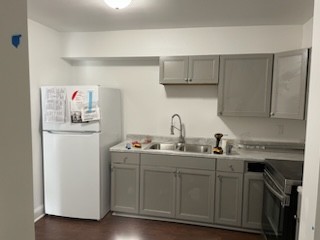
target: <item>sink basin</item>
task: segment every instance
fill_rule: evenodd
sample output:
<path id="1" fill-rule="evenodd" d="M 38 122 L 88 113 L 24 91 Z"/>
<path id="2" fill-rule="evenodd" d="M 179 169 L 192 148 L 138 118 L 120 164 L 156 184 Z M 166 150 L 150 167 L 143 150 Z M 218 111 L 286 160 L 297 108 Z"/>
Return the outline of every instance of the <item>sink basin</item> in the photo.
<path id="1" fill-rule="evenodd" d="M 156 143 L 152 145 L 147 149 L 162 150 L 175 150 L 176 148 L 176 144 L 174 143 Z"/>
<path id="2" fill-rule="evenodd" d="M 182 152 L 203 153 L 208 154 L 212 153 L 212 149 L 211 145 L 204 145 L 192 144 L 174 143 L 154 143 L 156 144 L 152 144 L 148 149 L 155 150 L 166 150 Z"/>
<path id="3" fill-rule="evenodd" d="M 212 147 L 210 145 L 206 145 L 188 144 L 177 144 L 177 150 L 180 151 L 188 152 L 199 153 L 208 153 L 208 154 L 212 152 Z"/>

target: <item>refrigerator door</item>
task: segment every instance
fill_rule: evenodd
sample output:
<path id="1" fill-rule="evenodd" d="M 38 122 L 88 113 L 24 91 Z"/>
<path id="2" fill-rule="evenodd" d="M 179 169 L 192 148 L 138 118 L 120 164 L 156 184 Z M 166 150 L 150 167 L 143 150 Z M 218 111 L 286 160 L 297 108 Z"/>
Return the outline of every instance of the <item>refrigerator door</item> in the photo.
<path id="1" fill-rule="evenodd" d="M 100 162 L 99 149 L 100 133 L 69 133 L 49 132 L 43 131 L 44 176 L 45 214 L 77 218 L 90 219 L 100 219 Z"/>
<path id="2" fill-rule="evenodd" d="M 74 114 L 80 114 L 77 108 L 88 107 L 94 110 L 96 106 L 99 106 L 99 86 L 93 85 L 84 85 L 82 86 L 47 86 L 41 87 L 41 98 L 42 120 L 42 130 L 61 131 L 100 131 L 100 121 L 98 120 L 81 123 L 82 122 L 74 122 L 73 118 Z"/>

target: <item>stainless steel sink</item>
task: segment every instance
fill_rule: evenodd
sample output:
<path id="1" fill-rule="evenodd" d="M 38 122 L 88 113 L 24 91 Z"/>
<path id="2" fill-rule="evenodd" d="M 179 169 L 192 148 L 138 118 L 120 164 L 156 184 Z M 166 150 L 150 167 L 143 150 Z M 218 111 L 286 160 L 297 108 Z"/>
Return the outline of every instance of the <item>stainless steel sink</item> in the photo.
<path id="1" fill-rule="evenodd" d="M 155 150 L 167 150 L 172 151 L 185 152 L 200 153 L 209 154 L 212 152 L 212 148 L 211 145 L 203 145 L 193 144 L 175 143 L 154 143 L 156 144 L 152 144 L 148 149 Z"/>
<path id="2" fill-rule="evenodd" d="M 176 148 L 176 144 L 174 143 L 156 143 L 152 145 L 147 149 L 160 150 L 175 150 Z"/>
<path id="3" fill-rule="evenodd" d="M 206 145 L 188 144 L 177 144 L 177 150 L 180 151 L 186 152 L 201 153 L 206 153 L 208 154 L 212 152 L 212 147 L 210 145 Z"/>

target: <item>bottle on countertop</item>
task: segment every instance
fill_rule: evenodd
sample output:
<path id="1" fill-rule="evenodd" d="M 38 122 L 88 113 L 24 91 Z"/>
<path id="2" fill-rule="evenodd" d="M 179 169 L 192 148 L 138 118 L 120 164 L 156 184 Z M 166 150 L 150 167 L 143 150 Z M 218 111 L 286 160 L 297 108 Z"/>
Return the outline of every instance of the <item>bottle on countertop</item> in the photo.
<path id="1" fill-rule="evenodd" d="M 223 135 L 222 133 L 216 133 L 215 135 L 216 141 L 216 145 L 213 149 L 213 153 L 216 154 L 223 154 L 223 150 L 222 147 L 218 146 L 220 145 L 221 137 L 222 139 Z"/>

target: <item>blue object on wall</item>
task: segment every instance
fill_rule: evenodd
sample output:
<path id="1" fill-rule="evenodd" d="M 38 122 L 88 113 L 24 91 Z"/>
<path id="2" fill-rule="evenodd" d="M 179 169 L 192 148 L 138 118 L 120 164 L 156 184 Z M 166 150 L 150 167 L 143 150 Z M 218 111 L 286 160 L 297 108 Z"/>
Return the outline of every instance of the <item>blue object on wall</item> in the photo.
<path id="1" fill-rule="evenodd" d="M 20 34 L 16 35 L 12 35 L 12 40 L 11 38 L 12 44 L 15 48 L 18 48 L 20 44 L 20 39 L 22 35 Z"/>

